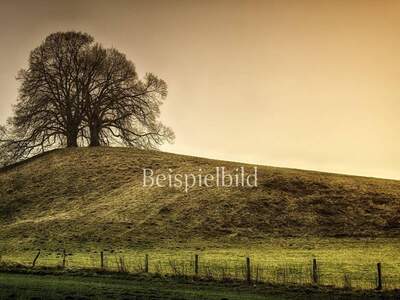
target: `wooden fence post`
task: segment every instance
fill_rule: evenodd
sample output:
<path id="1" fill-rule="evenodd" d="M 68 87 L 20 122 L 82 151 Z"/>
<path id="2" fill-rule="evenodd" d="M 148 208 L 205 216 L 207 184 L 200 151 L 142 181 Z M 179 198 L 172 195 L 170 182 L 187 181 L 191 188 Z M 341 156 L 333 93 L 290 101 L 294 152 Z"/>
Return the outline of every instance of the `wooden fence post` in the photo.
<path id="1" fill-rule="evenodd" d="M 104 270 L 104 254 L 102 250 L 100 253 L 100 260 L 101 270 Z"/>
<path id="2" fill-rule="evenodd" d="M 63 257 L 62 264 L 62 268 L 65 268 L 66 264 L 66 251 L 67 250 L 63 249 L 63 255 L 62 253 Z"/>
<path id="3" fill-rule="evenodd" d="M 250 259 L 248 256 L 246 259 L 246 278 L 248 283 L 250 284 L 251 282 L 251 266 Z"/>
<path id="4" fill-rule="evenodd" d="M 377 288 L 375 289 L 379 290 L 382 290 L 382 276 L 381 263 L 377 263 Z"/>
<path id="5" fill-rule="evenodd" d="M 313 284 L 318 284 L 318 270 L 317 261 L 314 257 L 312 264 L 312 278 Z"/>
<path id="6" fill-rule="evenodd" d="M 149 271 L 149 258 L 147 253 L 145 256 L 145 264 L 144 269 L 145 273 L 148 273 Z"/>
<path id="7" fill-rule="evenodd" d="M 32 268 L 35 267 L 37 261 L 40 255 L 41 251 L 40 249 L 37 254 L 32 263 Z"/>
<path id="8" fill-rule="evenodd" d="M 199 257 L 197 253 L 195 256 L 195 263 L 194 267 L 195 271 L 195 275 L 197 278 L 199 271 Z"/>

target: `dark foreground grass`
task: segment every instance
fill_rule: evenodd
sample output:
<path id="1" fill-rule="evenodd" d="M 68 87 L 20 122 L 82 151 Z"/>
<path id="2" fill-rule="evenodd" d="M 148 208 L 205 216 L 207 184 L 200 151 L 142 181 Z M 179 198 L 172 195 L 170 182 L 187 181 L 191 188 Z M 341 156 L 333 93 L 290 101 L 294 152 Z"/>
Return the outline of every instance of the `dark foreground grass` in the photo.
<path id="1" fill-rule="evenodd" d="M 31 300 L 46 299 L 81 299 L 180 299 L 219 299 L 247 299 L 251 300 L 260 299 L 280 300 L 293 299 L 333 299 L 399 299 L 399 295 L 395 292 L 386 293 L 346 291 L 337 289 L 320 289 L 316 287 L 291 288 L 279 286 L 265 285 L 248 285 L 236 282 L 197 281 L 192 278 L 184 278 L 138 275 L 102 273 L 84 271 L 76 272 L 69 272 L 53 270 L 27 270 L 19 269 L 19 273 L 5 272 L 0 272 L 0 299 L 27 299 Z"/>

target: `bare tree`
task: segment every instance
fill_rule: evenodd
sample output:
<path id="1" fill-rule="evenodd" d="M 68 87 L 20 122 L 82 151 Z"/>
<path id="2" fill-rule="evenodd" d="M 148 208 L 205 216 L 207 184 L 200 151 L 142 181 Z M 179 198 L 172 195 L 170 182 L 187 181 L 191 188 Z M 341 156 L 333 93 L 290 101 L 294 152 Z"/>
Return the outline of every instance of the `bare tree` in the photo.
<path id="1" fill-rule="evenodd" d="M 160 111 L 159 107 L 167 94 L 167 87 L 164 81 L 151 74 L 147 74 L 143 80 L 139 80 L 133 64 L 122 54 L 114 49 L 105 49 L 100 45 L 94 43 L 94 39 L 88 34 L 77 32 L 58 32 L 48 36 L 42 44 L 31 52 L 29 59 L 29 68 L 20 71 L 17 79 L 21 83 L 18 101 L 14 108 L 14 115 L 8 120 L 7 125 L 0 128 L 0 151 L 1 159 L 11 162 L 25 158 L 56 147 L 76 147 L 81 144 L 93 146 L 119 144 L 144 148 L 154 148 L 166 141 L 173 141 L 173 132 L 158 121 Z"/>
<path id="2" fill-rule="evenodd" d="M 96 49 L 96 57 L 99 57 L 98 52 L 102 52 L 101 66 L 98 59 L 91 60 L 97 64 L 96 73 L 87 90 L 85 101 L 85 120 L 89 133 L 89 146 L 109 145 L 114 143 L 143 148 L 154 148 L 166 141 L 172 141 L 174 137 L 172 130 L 166 127 L 158 121 L 160 111 L 159 107 L 167 95 L 167 86 L 165 82 L 149 72 L 143 80 L 139 79 L 133 63 L 128 60 L 125 55 L 114 49 L 109 49 L 101 51 L 101 47 Z"/>
<path id="3" fill-rule="evenodd" d="M 79 131 L 82 130 L 83 106 L 79 82 L 83 72 L 86 53 L 93 42 L 93 38 L 86 34 L 74 32 L 66 33 L 55 33 L 48 36 L 42 44 L 31 52 L 29 59 L 29 68 L 20 71 L 17 80 L 21 82 L 18 101 L 14 108 L 14 116 L 8 120 L 8 129 L 2 131 L 2 146 L 9 155 L 10 160 L 18 160 L 49 149 L 63 145 L 70 147 L 77 147 Z"/>

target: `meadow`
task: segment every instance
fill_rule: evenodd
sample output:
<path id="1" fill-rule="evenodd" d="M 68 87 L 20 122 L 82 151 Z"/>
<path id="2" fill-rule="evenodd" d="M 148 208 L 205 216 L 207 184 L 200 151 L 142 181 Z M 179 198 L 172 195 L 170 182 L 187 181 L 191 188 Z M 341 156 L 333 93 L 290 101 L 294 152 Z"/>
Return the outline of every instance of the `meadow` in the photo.
<path id="1" fill-rule="evenodd" d="M 400 289 L 400 181 L 262 166 L 258 167 L 258 186 L 254 188 L 210 188 L 198 187 L 187 192 L 174 188 L 142 187 L 143 168 L 153 168 L 157 175 L 170 168 L 182 173 L 195 172 L 200 168 L 205 172 L 211 172 L 217 167 L 224 166 L 233 170 L 243 164 L 153 151 L 144 151 L 133 149 L 100 147 L 95 149 L 64 149 L 51 152 L 0 170 L 0 251 L 1 271 L 60 269 L 68 273 L 83 270 L 110 272 L 114 274 L 142 274 L 183 278 L 195 278 L 216 283 L 239 282 L 247 284 L 249 272 L 251 284 L 267 284 L 299 288 L 315 287 L 341 289 L 353 292 L 374 292 L 378 285 L 377 274 L 377 262 L 382 266 L 382 288 L 385 292 Z M 40 253 L 32 269 L 32 264 L 40 248 Z M 197 273 L 195 256 L 199 255 Z M 103 253 L 103 269 L 101 263 L 101 253 Z"/>
<path id="2" fill-rule="evenodd" d="M 81 252 L 62 250 L 56 251 L 42 250 L 35 264 L 35 268 L 52 267 L 60 267 L 64 264 L 65 268 L 70 270 L 87 269 L 101 269 L 101 252 L 103 252 L 103 266 L 104 270 L 122 273 L 132 273 L 136 274 L 148 272 L 152 274 L 182 276 L 197 276 L 201 278 L 220 281 L 246 280 L 247 272 L 246 258 L 250 257 L 251 282 L 258 282 L 283 285 L 306 286 L 313 285 L 312 262 L 316 258 L 317 265 L 318 285 L 357 290 L 374 290 L 377 286 L 377 263 L 382 263 L 382 273 L 383 289 L 392 290 L 400 288 L 400 258 L 398 254 L 400 247 L 400 239 L 349 239 L 325 238 L 321 239 L 311 238 L 271 238 L 262 242 L 243 245 L 215 247 L 183 245 L 178 245 L 144 249 L 97 249 L 93 247 Z M 1 258 L 3 264 L 18 264 L 30 267 L 38 251 L 4 253 Z M 196 275 L 195 258 L 198 254 L 198 272 Z M 146 267 L 146 254 L 148 262 Z"/>
<path id="3" fill-rule="evenodd" d="M 138 277 L 122 278 L 113 278 L 109 276 L 98 277 L 64 275 L 64 276 L 47 275 L 17 274 L 0 273 L 0 299 L 17 299 L 22 300 L 41 299 L 45 300 L 60 299 L 78 300 L 89 299 L 172 299 L 188 300 L 203 299 L 218 300 L 222 299 L 243 300 L 259 300 L 263 299 L 280 300 L 292 299 L 285 293 L 278 294 L 273 292 L 258 293 L 248 288 L 239 290 L 220 285 L 212 284 L 191 284 L 169 280 L 165 280 L 154 278 L 148 279 Z"/>

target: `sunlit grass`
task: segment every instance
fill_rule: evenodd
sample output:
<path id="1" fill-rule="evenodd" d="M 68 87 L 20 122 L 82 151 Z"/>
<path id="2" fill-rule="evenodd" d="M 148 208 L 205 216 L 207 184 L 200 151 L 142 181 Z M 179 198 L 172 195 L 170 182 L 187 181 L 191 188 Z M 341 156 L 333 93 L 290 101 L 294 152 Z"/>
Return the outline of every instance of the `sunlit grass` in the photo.
<path id="1" fill-rule="evenodd" d="M 252 277 L 254 281 L 283 284 L 290 284 L 307 285 L 311 284 L 311 263 L 313 258 L 317 259 L 320 285 L 330 285 L 338 287 L 350 287 L 358 289 L 372 289 L 376 287 L 376 264 L 381 261 L 383 268 L 383 276 L 384 288 L 389 289 L 400 288 L 400 257 L 397 255 L 400 243 L 398 239 L 355 240 L 349 239 L 309 239 L 293 238 L 291 239 L 271 239 L 259 244 L 248 245 L 228 246 L 221 248 L 204 247 L 203 249 L 181 246 L 177 248 L 128 249 L 114 251 L 110 249 L 104 252 L 105 262 L 105 269 L 112 271 L 119 271 L 121 259 L 127 272 L 138 273 L 144 272 L 145 255 L 149 255 L 149 272 L 152 273 L 194 276 L 194 255 L 199 254 L 199 276 L 219 280 L 234 279 L 245 280 L 245 257 L 251 257 Z M 88 251 L 75 253 L 67 250 L 66 267 L 71 269 L 88 268 L 100 268 L 100 249 L 88 249 Z M 2 256 L 3 261 L 19 263 L 25 265 L 31 265 L 36 251 L 10 253 Z M 35 266 L 60 266 L 62 262 L 62 253 L 43 251 Z"/>

